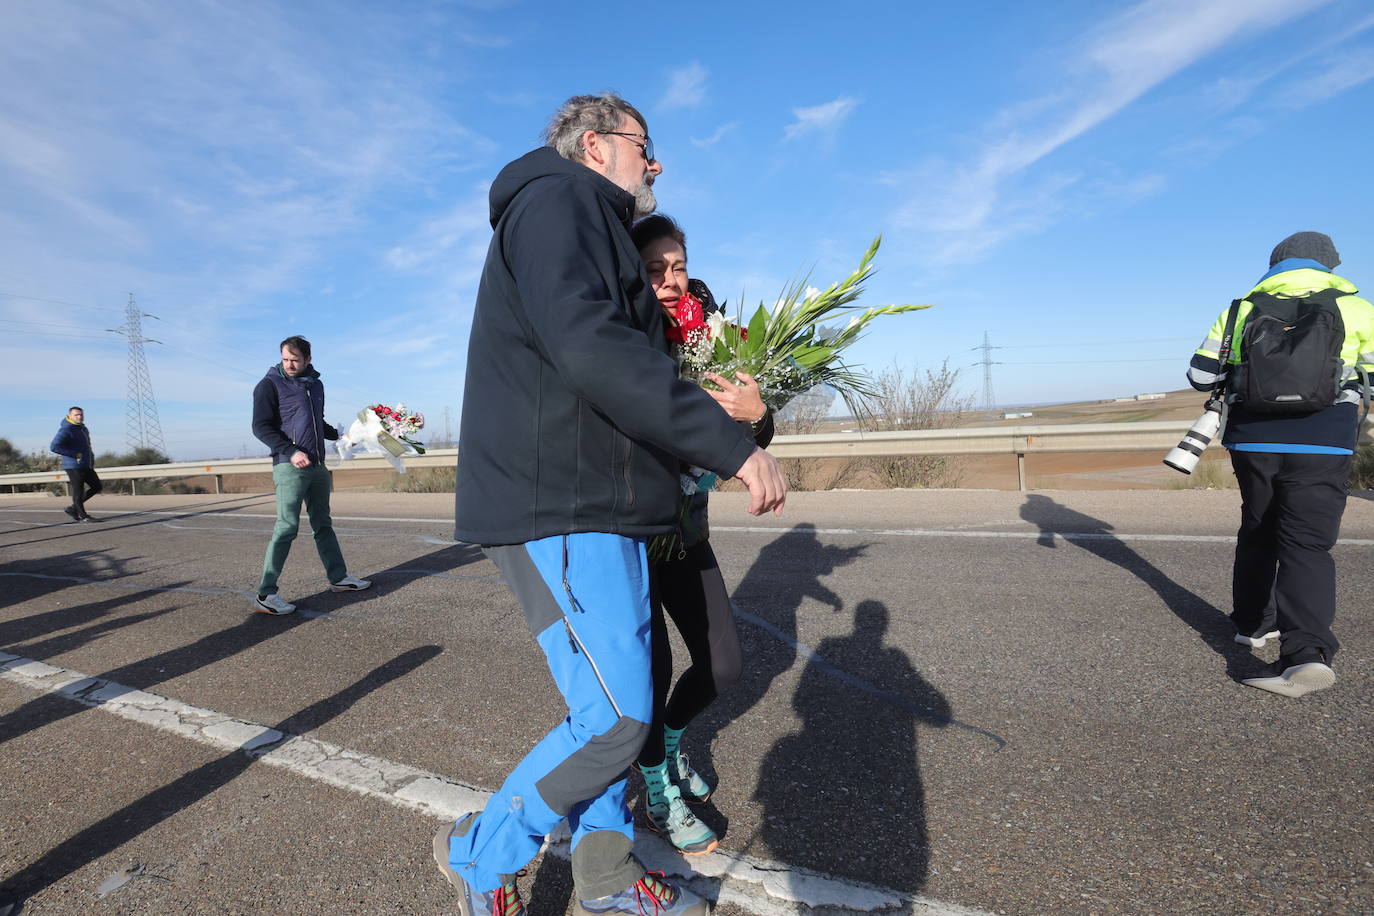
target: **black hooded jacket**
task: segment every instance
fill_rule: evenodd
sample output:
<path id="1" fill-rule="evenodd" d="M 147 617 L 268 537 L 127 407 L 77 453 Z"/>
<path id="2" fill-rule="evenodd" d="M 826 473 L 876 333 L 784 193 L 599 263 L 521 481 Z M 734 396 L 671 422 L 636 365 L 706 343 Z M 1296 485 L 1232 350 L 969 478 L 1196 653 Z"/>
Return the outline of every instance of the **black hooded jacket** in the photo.
<path id="1" fill-rule="evenodd" d="M 669 530 L 675 522 L 680 494 L 679 459 L 731 478 L 755 448 L 752 438 L 695 384 L 679 379 L 664 331 L 662 314 L 629 235 L 634 197 L 592 170 L 542 147 L 507 165 L 496 178 L 490 193 L 493 236 L 480 284 L 469 345 L 457 472 L 455 535 L 460 540 L 485 545 L 514 544 L 560 534 L 590 531 L 644 537 Z"/>

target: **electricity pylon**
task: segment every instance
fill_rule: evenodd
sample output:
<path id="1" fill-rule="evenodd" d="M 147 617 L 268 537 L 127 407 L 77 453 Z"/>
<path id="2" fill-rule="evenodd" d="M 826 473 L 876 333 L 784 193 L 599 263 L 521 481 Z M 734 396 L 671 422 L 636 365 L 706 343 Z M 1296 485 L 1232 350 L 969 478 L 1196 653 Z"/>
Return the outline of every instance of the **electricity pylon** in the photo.
<path id="1" fill-rule="evenodd" d="M 992 346 L 989 340 L 988 333 L 985 331 L 983 344 L 970 349 L 984 351 L 983 360 L 973 365 L 981 365 L 983 369 L 983 409 L 988 410 L 994 409 L 994 396 L 992 376 L 992 366 L 996 364 L 991 358 L 991 350 L 1001 348 Z"/>
<path id="2" fill-rule="evenodd" d="M 153 448 L 162 454 L 166 454 L 156 403 L 143 346 L 144 343 L 162 343 L 154 339 L 144 337 L 141 328 L 141 318 L 146 317 L 158 320 L 157 316 L 140 311 L 136 305 L 134 295 L 130 293 L 125 315 L 125 322 L 121 327 L 106 330 L 126 336 L 128 343 L 128 388 L 126 404 L 126 440 L 132 448 Z"/>

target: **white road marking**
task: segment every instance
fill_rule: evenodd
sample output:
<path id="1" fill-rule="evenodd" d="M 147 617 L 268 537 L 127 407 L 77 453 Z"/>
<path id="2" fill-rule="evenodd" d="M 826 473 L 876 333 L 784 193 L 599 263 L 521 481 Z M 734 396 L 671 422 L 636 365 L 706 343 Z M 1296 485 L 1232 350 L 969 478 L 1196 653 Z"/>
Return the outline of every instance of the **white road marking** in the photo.
<path id="1" fill-rule="evenodd" d="M 964 538 L 1023 539 L 1057 538 L 1067 541 L 1084 541 L 1097 540 L 1217 543 L 1235 543 L 1234 535 L 1142 534 L 1124 532 L 1082 532 L 1030 529 L 1019 531 L 977 531 L 962 529 L 819 528 L 806 530 L 817 535 L 850 536 L 939 537 Z M 132 514 L 143 515 L 164 515 L 186 518 L 208 516 L 266 519 L 276 519 L 276 514 L 256 514 L 216 510 L 207 512 L 151 510 Z M 334 521 L 349 521 L 452 525 L 451 519 L 368 516 L 333 516 Z M 739 533 L 787 534 L 795 529 L 786 527 L 712 525 L 712 531 Z M 1343 546 L 1374 546 L 1374 539 L 1343 538 L 1336 543 Z M 18 512 L 56 514 L 61 510 L 19 509 L 3 509 L 7 513 Z M 430 537 L 427 542 L 445 546 L 458 545 L 466 542 Z M 102 517 L 112 520 L 120 518 L 118 514 L 107 514 Z"/>
<path id="2" fill-rule="evenodd" d="M 1223 543 L 1235 543 L 1234 535 L 1139 534 L 1124 532 L 1063 532 L 1055 530 L 997 531 L 984 531 L 927 529 L 807 528 L 806 534 L 822 535 L 924 537 L 1023 539 L 1057 538 L 1067 541 L 1135 541 Z M 712 525 L 712 532 L 763 533 L 787 534 L 794 529 L 759 526 L 728 526 Z M 1374 546 L 1374 539 L 1339 539 L 1336 544 L 1348 546 Z"/>
<path id="3" fill-rule="evenodd" d="M 454 779 L 305 736 L 294 735 L 110 681 L 0 651 L 0 679 L 43 694 L 52 694 L 228 752 L 237 751 L 302 776 L 449 821 L 483 807 L 492 792 Z M 693 857 L 690 865 L 657 835 L 641 834 L 636 839 L 636 852 L 649 868 L 689 878 L 693 887 L 723 903 L 734 903 L 763 916 L 804 913 L 819 906 L 842 907 L 851 911 L 894 910 L 925 916 L 988 916 L 984 912 L 747 856 L 718 852 Z M 547 848 L 558 856 L 569 857 L 565 824 L 549 837 Z"/>

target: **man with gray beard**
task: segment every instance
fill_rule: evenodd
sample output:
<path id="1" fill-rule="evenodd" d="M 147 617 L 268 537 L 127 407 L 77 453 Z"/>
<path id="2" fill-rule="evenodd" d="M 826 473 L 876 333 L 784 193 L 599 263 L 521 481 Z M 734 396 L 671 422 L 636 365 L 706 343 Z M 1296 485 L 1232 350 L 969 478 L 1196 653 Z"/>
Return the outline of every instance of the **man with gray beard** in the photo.
<path id="1" fill-rule="evenodd" d="M 626 770 L 640 752 L 652 720 L 649 583 L 645 540 L 672 529 L 678 512 L 680 461 L 745 482 L 754 515 L 781 510 L 787 488 L 776 462 L 697 385 L 680 379 L 664 333 L 664 318 L 628 229 L 633 218 L 654 210 L 653 182 L 661 172 L 643 115 L 617 95 L 572 97 L 555 115 L 546 133 L 548 145 L 506 165 L 490 189 L 492 239 L 478 292 L 468 353 L 457 477 L 455 536 L 481 546 L 515 594 L 568 708 L 564 719 L 521 761 L 483 810 L 441 828 L 433 842 L 436 864 L 457 891 L 463 916 L 513 916 L 525 913 L 515 875 L 537 852 L 544 836 L 566 818 L 572 833 L 572 869 L 579 915 L 705 916 L 710 906 L 694 893 L 647 872 L 633 854 L 633 823 L 626 799 Z"/>

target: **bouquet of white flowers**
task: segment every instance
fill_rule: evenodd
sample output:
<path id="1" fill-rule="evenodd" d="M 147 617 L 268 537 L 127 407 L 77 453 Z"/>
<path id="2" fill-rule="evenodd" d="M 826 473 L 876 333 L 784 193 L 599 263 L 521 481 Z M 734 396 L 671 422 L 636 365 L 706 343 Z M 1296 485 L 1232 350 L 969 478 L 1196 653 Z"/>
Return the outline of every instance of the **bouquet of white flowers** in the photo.
<path id="1" fill-rule="evenodd" d="M 341 458 L 347 460 L 359 453 L 382 455 L 400 473 L 405 473 L 403 457 L 424 454 L 426 447 L 412 436 L 425 426 L 424 414 L 407 410 L 400 402 L 393 407 L 375 404 L 360 410 L 346 432 L 339 425 L 340 437 L 336 442 L 336 448 Z"/>

